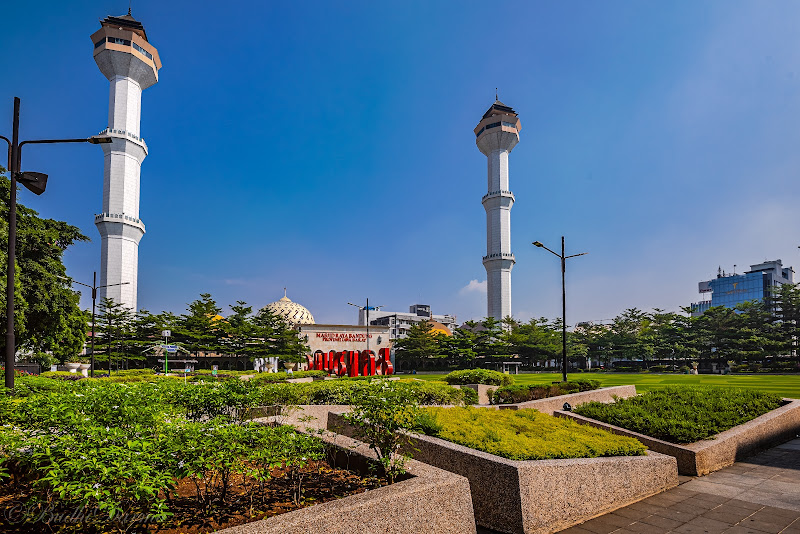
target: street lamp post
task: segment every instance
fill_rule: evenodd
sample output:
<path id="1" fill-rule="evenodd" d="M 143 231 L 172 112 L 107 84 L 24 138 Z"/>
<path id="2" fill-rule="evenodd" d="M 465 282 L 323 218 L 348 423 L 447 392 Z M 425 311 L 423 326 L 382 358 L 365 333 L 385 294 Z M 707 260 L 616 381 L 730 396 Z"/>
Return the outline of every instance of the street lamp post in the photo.
<path id="1" fill-rule="evenodd" d="M 93 379 L 95 363 L 95 351 L 94 347 L 95 337 L 95 325 L 97 289 L 102 288 L 120 285 L 125 285 L 131 282 L 127 282 L 97 286 L 96 281 L 96 270 L 93 274 L 93 284 L 91 285 L 76 281 L 68 277 L 58 276 L 58 278 L 64 279 L 76 284 L 91 288 L 92 292 L 92 325 L 91 348 L 91 362 L 90 374 Z M 109 365 L 109 376 L 111 373 L 111 369 Z"/>
<path id="2" fill-rule="evenodd" d="M 566 259 L 584 255 L 589 253 L 583 253 L 565 256 L 565 240 L 563 235 L 561 238 L 561 255 L 548 248 L 538 241 L 534 241 L 532 244 L 540 248 L 543 248 L 558 257 L 561 263 L 562 285 L 562 378 L 565 383 L 567 380 L 567 368 L 568 364 L 567 357 L 566 330 L 566 309 L 565 286 L 565 271 Z"/>
<path id="3" fill-rule="evenodd" d="M 349 302 L 346 304 L 356 307 L 361 311 L 366 310 L 366 333 L 367 351 L 369 351 L 369 311 L 373 310 L 377 311 L 384 306 L 379 306 L 369 307 L 369 300 L 367 297 L 366 302 L 366 306 L 363 307 Z"/>
<path id="4" fill-rule="evenodd" d="M 113 138 L 105 136 L 93 136 L 88 138 L 74 139 L 54 139 L 19 141 L 19 125 L 20 99 L 15 96 L 13 110 L 12 139 L 0 136 L 9 145 L 8 156 L 8 169 L 10 177 L 9 220 L 7 258 L 7 322 L 5 368 L 5 387 L 10 389 L 14 387 L 15 342 L 14 323 L 15 262 L 16 222 L 16 186 L 18 182 L 37 195 L 41 195 L 45 190 L 48 176 L 42 173 L 32 172 L 20 172 L 21 150 L 25 144 L 43 144 L 88 142 L 94 144 L 111 143 Z"/>

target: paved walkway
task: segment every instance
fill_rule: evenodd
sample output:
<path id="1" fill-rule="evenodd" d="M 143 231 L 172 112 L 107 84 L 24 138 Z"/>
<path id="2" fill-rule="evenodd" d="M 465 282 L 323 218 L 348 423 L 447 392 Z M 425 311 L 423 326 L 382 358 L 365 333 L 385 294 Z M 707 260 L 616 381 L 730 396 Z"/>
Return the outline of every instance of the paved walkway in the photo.
<path id="1" fill-rule="evenodd" d="M 681 477 L 681 484 L 676 488 L 562 531 L 562 534 L 722 534 L 800 534 L 800 439 L 795 439 L 704 477 Z"/>

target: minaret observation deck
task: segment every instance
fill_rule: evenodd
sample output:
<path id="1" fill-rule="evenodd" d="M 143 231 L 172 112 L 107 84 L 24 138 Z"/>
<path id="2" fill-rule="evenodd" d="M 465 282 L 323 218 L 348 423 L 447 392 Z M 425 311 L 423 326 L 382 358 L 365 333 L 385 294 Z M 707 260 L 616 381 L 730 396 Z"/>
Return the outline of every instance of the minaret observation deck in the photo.
<path id="1" fill-rule="evenodd" d="M 95 223 L 102 237 L 101 254 L 100 285 L 121 284 L 99 290 L 100 298 L 107 297 L 135 311 L 137 307 L 138 267 L 138 245 L 145 232 L 145 225 L 139 218 L 140 176 L 141 165 L 149 151 L 140 133 L 141 91 L 157 83 L 161 63 L 158 52 L 149 42 L 143 25 L 132 17 L 129 10 L 127 15 L 117 17 L 109 16 L 101 21 L 101 28 L 91 36 L 94 47 L 94 58 L 100 70 L 110 82 L 110 95 L 108 125 L 102 133 L 113 138 L 113 143 L 102 145 L 105 154 L 104 171 L 103 205 L 100 213 L 95 216 Z"/>
<path id="2" fill-rule="evenodd" d="M 509 187 L 508 155 L 519 142 L 520 121 L 516 112 L 497 100 L 486 112 L 474 130 L 477 147 L 487 157 L 488 167 L 488 192 L 482 199 L 487 219 L 487 252 L 483 259 L 483 264 L 487 272 L 487 316 L 500 320 L 511 315 L 511 271 L 516 261 L 510 247 L 510 211 L 516 199 Z"/>

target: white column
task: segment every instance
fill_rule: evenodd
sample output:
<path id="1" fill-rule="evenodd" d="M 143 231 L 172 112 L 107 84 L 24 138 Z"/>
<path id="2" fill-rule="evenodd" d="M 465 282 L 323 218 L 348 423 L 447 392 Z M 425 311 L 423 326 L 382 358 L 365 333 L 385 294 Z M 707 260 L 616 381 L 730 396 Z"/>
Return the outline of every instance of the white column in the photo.
<path id="1" fill-rule="evenodd" d="M 140 129 L 141 95 L 142 90 L 138 83 L 131 78 L 117 75 L 110 82 L 109 128 L 116 130 L 129 132 L 138 137 Z"/>

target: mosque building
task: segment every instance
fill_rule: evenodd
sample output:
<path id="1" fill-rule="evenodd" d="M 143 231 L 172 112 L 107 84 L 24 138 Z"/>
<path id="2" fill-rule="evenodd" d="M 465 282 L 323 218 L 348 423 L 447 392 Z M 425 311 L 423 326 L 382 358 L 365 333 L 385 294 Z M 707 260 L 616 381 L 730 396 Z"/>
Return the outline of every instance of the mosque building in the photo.
<path id="1" fill-rule="evenodd" d="M 391 349 L 392 342 L 389 328 L 384 326 L 321 324 L 316 324 L 313 316 L 308 309 L 288 298 L 284 288 L 284 297 L 277 301 L 268 304 L 263 308 L 283 317 L 298 330 L 299 334 L 303 340 L 310 348 L 310 355 L 317 351 L 328 352 L 332 350 L 337 352 L 351 350 L 359 351 L 366 350 L 371 350 L 377 354 L 381 348 Z"/>

